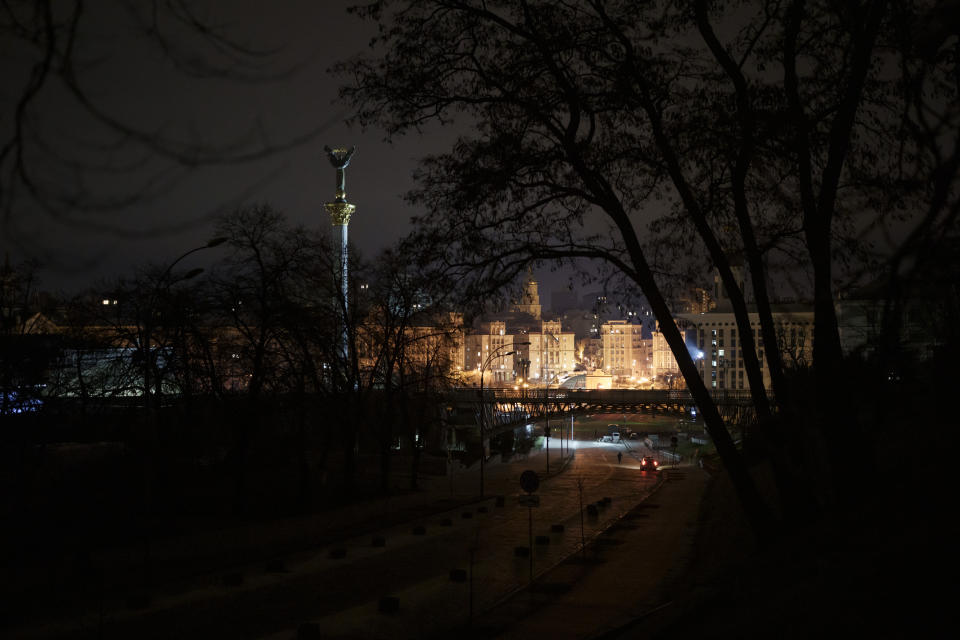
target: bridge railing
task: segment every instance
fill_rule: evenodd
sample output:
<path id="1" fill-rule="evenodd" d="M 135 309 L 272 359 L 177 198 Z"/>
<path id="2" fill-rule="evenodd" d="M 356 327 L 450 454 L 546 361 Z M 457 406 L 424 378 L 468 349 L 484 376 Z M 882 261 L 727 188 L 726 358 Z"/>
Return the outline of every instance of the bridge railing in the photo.
<path id="1" fill-rule="evenodd" d="M 544 389 L 534 389 L 484 388 L 482 397 L 478 388 L 459 388 L 450 391 L 448 399 L 455 402 L 475 402 L 494 403 L 515 402 L 519 403 L 590 404 L 666 404 L 695 405 L 692 394 L 687 390 L 661 390 L 607 389 L 587 390 L 558 388 Z M 710 395 L 718 405 L 752 405 L 752 398 L 749 390 L 715 390 Z"/>

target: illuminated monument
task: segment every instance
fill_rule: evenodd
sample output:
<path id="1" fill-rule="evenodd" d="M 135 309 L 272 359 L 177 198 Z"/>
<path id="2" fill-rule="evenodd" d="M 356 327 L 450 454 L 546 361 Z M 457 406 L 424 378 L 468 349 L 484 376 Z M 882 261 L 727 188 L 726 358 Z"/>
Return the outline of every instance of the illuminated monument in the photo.
<path id="1" fill-rule="evenodd" d="M 348 358 L 347 314 L 348 302 L 348 228 L 351 215 L 356 209 L 355 205 L 348 203 L 346 199 L 345 182 L 345 171 L 356 148 L 351 146 L 349 150 L 341 148 L 332 149 L 325 146 L 324 148 L 332 165 L 336 170 L 336 183 L 335 200 L 324 205 L 330 215 L 332 225 L 340 230 L 340 240 L 339 263 L 343 315 L 341 325 L 341 348 L 343 357 Z"/>

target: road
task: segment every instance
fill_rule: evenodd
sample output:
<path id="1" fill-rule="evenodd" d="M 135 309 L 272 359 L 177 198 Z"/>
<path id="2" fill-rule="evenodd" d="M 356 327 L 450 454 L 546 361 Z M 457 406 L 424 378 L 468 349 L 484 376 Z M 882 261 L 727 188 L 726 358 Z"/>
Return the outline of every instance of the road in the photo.
<path id="1" fill-rule="evenodd" d="M 526 459 L 486 467 L 486 499 L 453 511 L 437 512 L 424 519 L 385 528 L 346 540 L 334 547 L 317 549 L 285 558 L 282 566 L 269 571 L 262 565 L 236 568 L 243 579 L 239 584 L 224 585 L 221 574 L 187 588 L 156 597 L 147 610 L 110 610 L 102 619 L 96 615 L 43 628 L 27 629 L 18 637 L 51 638 L 208 638 L 212 637 L 296 639 L 298 628 L 306 622 L 326 638 L 383 638 L 424 637 L 465 624 L 472 609 L 476 620 L 495 604 L 526 586 L 530 579 L 530 557 L 517 556 L 516 547 L 529 547 L 532 522 L 533 575 L 541 574 L 581 548 L 580 489 L 584 506 L 610 498 L 594 517 L 584 516 L 582 536 L 589 541 L 637 505 L 656 485 L 657 475 L 640 471 L 638 459 L 628 452 L 618 464 L 617 455 L 625 446 L 575 441 L 575 456 L 567 456 L 562 469 L 555 446 L 550 454 L 552 475 L 546 477 L 546 456 L 541 452 Z M 521 472 L 529 468 L 541 474 L 540 506 L 532 509 L 519 505 Z M 475 470 L 454 477 L 457 490 L 476 490 L 479 479 Z M 452 484 L 441 478 L 431 490 L 449 499 Z M 383 597 L 396 598 L 397 610 L 389 615 L 379 611 Z M 462 581 L 452 579 L 451 569 L 463 569 Z M 645 452 L 631 442 L 637 457 Z"/>
<path id="2" fill-rule="evenodd" d="M 317 607 L 315 614 L 303 617 L 316 624 L 323 638 L 352 637 L 379 638 L 424 637 L 464 623 L 470 613 L 470 582 L 451 582 L 449 569 L 460 568 L 470 573 L 470 554 L 473 547 L 473 611 L 478 619 L 482 612 L 528 584 L 530 577 L 530 557 L 516 557 L 515 547 L 529 547 L 532 515 L 533 553 L 533 573 L 538 576 L 581 548 L 580 495 L 577 482 L 581 480 L 584 506 L 610 497 L 609 506 L 600 508 L 596 517 L 584 516 L 584 537 L 589 540 L 634 507 L 652 488 L 658 479 L 654 474 L 640 471 L 637 462 L 628 455 L 618 464 L 616 453 L 624 447 L 581 442 L 574 458 L 561 472 L 543 481 L 539 487 L 540 506 L 532 509 L 520 505 L 519 474 L 527 464 L 515 463 L 492 472 L 492 484 L 505 495 L 504 506 L 496 507 L 493 499 L 472 510 L 469 518 L 463 518 L 463 511 L 441 515 L 428 524 L 428 539 L 418 540 L 406 528 L 388 532 L 389 544 L 378 556 L 380 566 L 410 578 L 401 586 L 379 579 L 367 581 L 368 597 L 348 608 L 331 614 L 327 607 Z M 400 609 L 393 615 L 383 615 L 378 611 L 380 595 L 396 596 Z M 293 627 L 265 637 L 278 640 L 295 637 Z M 544 455 L 531 461 L 538 472 L 544 470 Z M 446 516 L 454 525 L 448 528 L 437 525 Z M 369 542 L 357 539 L 357 551 Z M 563 532 L 555 531 L 554 525 L 563 525 Z"/>

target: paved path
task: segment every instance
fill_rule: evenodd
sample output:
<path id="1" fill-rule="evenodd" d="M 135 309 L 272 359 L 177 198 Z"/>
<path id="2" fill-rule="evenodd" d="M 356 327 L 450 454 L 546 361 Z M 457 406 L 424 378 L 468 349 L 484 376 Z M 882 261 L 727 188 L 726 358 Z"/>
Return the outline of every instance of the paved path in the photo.
<path id="1" fill-rule="evenodd" d="M 670 606 L 669 593 L 671 581 L 681 575 L 691 554 L 700 503 L 707 480 L 706 474 L 695 466 L 665 472 L 665 481 L 647 499 L 599 537 L 589 548 L 585 558 L 574 556 L 542 577 L 529 593 L 520 594 L 487 614 L 468 637 L 529 638 L 548 637 L 553 640 L 580 638 L 628 638 L 642 629 L 644 615 Z"/>
<path id="2" fill-rule="evenodd" d="M 102 620 L 95 614 L 24 629 L 18 638 L 202 638 L 214 637 L 294 639 L 303 625 L 327 638 L 418 638 L 447 633 L 453 628 L 478 637 L 523 637 L 542 629 L 555 638 L 586 637 L 630 619 L 656 599 L 655 588 L 684 554 L 702 489 L 702 471 L 673 472 L 669 481 L 641 470 L 635 457 L 647 452 L 635 446 L 619 464 L 615 455 L 625 447 L 580 441 L 575 456 L 566 455 L 563 465 L 555 446 L 551 452 L 550 477 L 546 476 L 546 453 L 486 467 L 486 500 L 475 501 L 480 476 L 474 469 L 434 482 L 429 489 L 416 495 L 345 510 L 336 516 L 347 531 L 351 522 L 377 516 L 368 510 L 423 507 L 418 518 L 341 539 L 336 544 L 288 556 L 271 570 L 261 564 L 236 568 L 241 581 L 225 585 L 222 573 L 156 596 L 147 608 L 137 610 L 109 606 Z M 531 468 L 541 474 L 540 507 L 531 510 L 518 504 L 520 473 Z M 581 558 L 580 495 L 585 506 L 609 497 L 609 502 L 583 521 L 583 538 L 594 541 L 586 563 Z M 530 587 L 530 557 L 517 557 L 515 547 L 529 547 L 530 525 L 536 539 L 532 549 L 534 584 Z M 379 611 L 386 595 L 399 606 L 393 614 Z M 652 505 L 634 510 L 656 488 Z M 463 570 L 469 580 L 452 579 L 451 569 Z M 446 511 L 431 510 L 429 505 L 446 505 Z M 457 499 L 466 504 L 448 509 Z"/>
<path id="3" fill-rule="evenodd" d="M 545 473 L 545 454 L 488 469 L 491 488 L 505 498 L 501 507 L 492 499 L 480 504 L 473 511 L 460 509 L 453 513 L 438 514 L 423 524 L 430 542 L 415 544 L 411 530 L 400 528 L 385 532 L 391 552 L 402 548 L 403 560 L 384 554 L 381 565 L 419 577 L 388 593 L 374 591 L 384 583 L 371 579 L 369 598 L 353 606 L 323 616 L 322 606 L 308 620 L 324 638 L 394 638 L 427 637 L 467 624 L 470 618 L 472 573 L 472 606 L 477 622 L 501 601 L 529 587 L 531 572 L 538 577 L 581 549 L 580 514 L 581 490 L 584 507 L 608 499 L 607 503 L 597 508 L 597 515 L 583 518 L 583 538 L 590 540 L 626 514 L 648 494 L 659 481 L 655 474 L 640 471 L 638 464 L 628 456 L 619 464 L 615 453 L 623 448 L 582 441 L 573 460 L 567 460 L 559 474 L 557 455 L 551 470 L 556 474 L 544 479 L 539 490 L 540 506 L 532 509 L 520 505 L 519 473 L 530 468 Z M 382 596 L 396 597 L 397 611 L 387 616 L 380 611 Z M 287 628 L 265 637 L 278 640 L 295 637 L 295 628 Z M 467 579 L 462 582 L 451 580 L 451 569 L 462 569 Z M 516 556 L 516 548 L 532 549 L 532 555 Z M 349 543 L 349 555 L 353 554 L 354 541 Z M 359 539 L 355 545 L 370 544 Z"/>

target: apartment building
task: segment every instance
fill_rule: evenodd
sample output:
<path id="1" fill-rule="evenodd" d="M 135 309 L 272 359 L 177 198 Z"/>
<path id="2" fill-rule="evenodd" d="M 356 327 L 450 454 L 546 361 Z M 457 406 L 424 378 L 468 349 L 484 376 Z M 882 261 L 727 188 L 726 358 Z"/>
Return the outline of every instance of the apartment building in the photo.
<path id="1" fill-rule="evenodd" d="M 464 339 L 464 371 L 474 378 L 473 383 L 479 383 L 482 372 L 484 385 L 512 384 L 517 375 L 518 364 L 523 354 L 518 352 L 515 343 L 525 341 L 516 336 L 507 334 L 505 321 L 492 321 L 485 324 L 485 331 L 466 335 Z"/>
<path id="2" fill-rule="evenodd" d="M 660 379 L 672 378 L 679 374 L 679 367 L 675 357 L 666 339 L 663 334 L 659 329 L 659 322 L 656 329 L 652 334 L 651 343 L 651 358 L 650 377 L 654 377 Z"/>
<path id="3" fill-rule="evenodd" d="M 642 334 L 642 325 L 632 324 L 625 320 L 610 320 L 601 326 L 601 336 L 603 343 L 603 370 L 610 375 L 629 378 L 641 376 L 649 371 L 650 345 L 645 343 Z"/>
<path id="4" fill-rule="evenodd" d="M 743 335 L 739 335 L 735 317 L 732 312 L 711 312 L 684 317 L 697 329 L 698 352 L 696 362 L 701 376 L 709 388 L 720 390 L 746 390 L 750 388 L 747 380 L 743 361 L 742 344 Z M 812 363 L 814 312 L 803 305 L 777 305 L 773 312 L 774 321 L 780 352 L 786 366 L 806 366 Z M 758 352 L 765 388 L 770 389 L 771 382 L 768 368 L 765 361 L 765 346 L 760 331 L 759 315 L 752 311 L 749 315 L 752 335 Z"/>
<path id="5" fill-rule="evenodd" d="M 560 321 L 541 321 L 540 332 L 529 332 L 526 336 L 530 343 L 528 347 L 530 366 L 529 376 L 532 382 L 542 382 L 553 383 L 563 374 L 572 372 L 576 363 L 576 341 L 574 332 L 564 332 Z"/>

